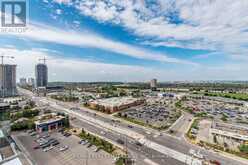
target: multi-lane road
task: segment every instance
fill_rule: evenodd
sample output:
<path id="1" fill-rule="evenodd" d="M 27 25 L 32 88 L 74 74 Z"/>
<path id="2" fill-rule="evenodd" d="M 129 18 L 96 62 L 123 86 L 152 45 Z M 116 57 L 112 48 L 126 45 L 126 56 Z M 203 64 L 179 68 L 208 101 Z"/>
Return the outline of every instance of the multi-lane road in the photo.
<path id="1" fill-rule="evenodd" d="M 72 116 L 76 117 L 76 119 L 72 121 L 72 124 L 78 127 L 83 127 L 112 141 L 117 141 L 117 139 L 124 139 L 129 152 L 136 161 L 136 164 L 155 164 L 166 165 L 195 164 L 202 164 L 199 160 L 190 156 L 189 152 L 190 148 L 200 152 L 204 155 L 207 160 L 218 160 L 221 164 L 226 165 L 243 165 L 248 164 L 245 160 L 240 159 L 228 156 L 223 156 L 223 154 L 218 153 L 200 148 L 187 142 L 183 137 L 183 131 L 179 134 L 175 136 L 172 136 L 165 133 L 160 134 L 158 131 L 153 130 L 134 125 L 130 128 L 130 124 L 122 121 L 118 122 L 113 122 L 114 117 L 107 115 L 96 113 L 94 111 L 84 108 L 75 108 L 75 105 L 60 102 L 44 97 L 35 97 L 30 91 L 19 89 L 19 92 L 33 99 L 37 104 L 50 106 L 53 110 L 66 112 Z M 186 118 L 182 118 L 175 127 L 180 127 L 180 124 L 189 118 L 187 115 Z M 134 143 L 138 141 L 142 142 L 144 146 L 138 146 Z M 106 132 L 105 135 L 101 134 L 102 131 Z M 184 128 L 178 128 L 178 130 L 184 130 Z M 183 124 L 182 127 L 186 127 Z"/>

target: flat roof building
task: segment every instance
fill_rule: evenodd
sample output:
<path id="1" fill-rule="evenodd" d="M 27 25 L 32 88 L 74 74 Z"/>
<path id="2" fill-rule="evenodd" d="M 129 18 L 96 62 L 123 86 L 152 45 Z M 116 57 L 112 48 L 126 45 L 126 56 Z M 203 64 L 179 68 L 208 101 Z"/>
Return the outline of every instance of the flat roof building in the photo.
<path id="1" fill-rule="evenodd" d="M 0 66 L 0 97 L 10 97 L 15 96 L 17 95 L 16 80 L 16 65 L 2 64 Z"/>
<path id="2" fill-rule="evenodd" d="M 36 85 L 36 88 L 41 87 L 47 87 L 48 81 L 48 69 L 46 64 L 40 64 L 42 63 L 38 64 L 37 64 L 35 68 Z"/>
<path id="3" fill-rule="evenodd" d="M 146 101 L 145 100 L 140 98 L 126 97 L 112 97 L 114 98 L 100 99 L 89 102 L 89 106 L 94 109 L 106 112 L 107 113 L 111 113 L 128 108 L 142 104 Z"/>
<path id="4" fill-rule="evenodd" d="M 231 138 L 237 140 L 241 142 L 248 142 L 248 128 L 246 127 L 241 126 L 237 125 L 229 124 L 225 123 L 213 122 L 211 130 L 210 129 L 211 134 L 220 136 L 228 138 Z"/>
<path id="5" fill-rule="evenodd" d="M 10 104 L 8 103 L 0 103 L 0 114 L 1 112 L 5 112 L 9 110 L 10 110 Z"/>
<path id="6" fill-rule="evenodd" d="M 63 127 L 63 120 L 66 118 L 63 116 L 61 116 L 54 113 L 50 113 L 52 114 L 45 114 L 39 117 L 39 118 L 36 122 L 35 120 L 35 125 L 36 131 L 40 133 L 45 131 L 49 131 L 49 132 L 57 129 L 61 127 Z"/>

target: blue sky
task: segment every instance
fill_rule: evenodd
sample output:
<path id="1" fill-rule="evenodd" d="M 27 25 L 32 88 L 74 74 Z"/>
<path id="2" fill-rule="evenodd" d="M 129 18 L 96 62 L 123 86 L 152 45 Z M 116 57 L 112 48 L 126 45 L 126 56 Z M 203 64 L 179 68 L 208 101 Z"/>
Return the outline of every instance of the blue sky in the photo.
<path id="1" fill-rule="evenodd" d="M 237 1 L 227 0 L 220 1 L 216 0 L 121 0 L 36 0 L 29 0 L 29 22 L 27 31 L 19 34 L 0 32 L 0 52 L 15 56 L 15 60 L 5 62 L 10 63 L 17 63 L 18 67 L 17 74 L 18 78 L 23 77 L 34 77 L 34 67 L 39 58 L 46 57 L 49 70 L 49 81 L 147 81 L 156 77 L 159 81 L 210 80 L 247 80 L 248 32 L 248 0 L 242 0 Z"/>

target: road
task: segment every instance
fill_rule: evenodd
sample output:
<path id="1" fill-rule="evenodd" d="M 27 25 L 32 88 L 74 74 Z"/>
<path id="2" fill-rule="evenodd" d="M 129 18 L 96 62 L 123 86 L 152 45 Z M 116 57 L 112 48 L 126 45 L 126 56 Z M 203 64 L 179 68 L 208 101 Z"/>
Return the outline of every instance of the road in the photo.
<path id="1" fill-rule="evenodd" d="M 72 110 L 71 108 L 76 106 L 70 104 L 62 103 L 46 98 L 42 98 L 36 97 L 30 92 L 25 90 L 21 90 L 22 93 L 32 98 L 36 103 L 41 104 L 46 104 L 58 110 L 68 113 L 77 117 L 78 121 L 77 125 L 80 127 L 85 127 L 91 131 L 99 134 L 100 131 L 106 129 L 110 131 L 103 136 L 109 139 L 115 141 L 122 136 L 129 139 L 127 144 L 128 148 L 131 151 L 142 157 L 144 155 L 150 159 L 151 155 L 159 157 L 159 159 L 154 158 L 150 160 L 152 160 L 159 164 L 163 165 L 165 161 L 171 165 L 184 164 L 196 164 L 200 161 L 194 159 L 189 156 L 189 150 L 192 149 L 196 150 L 200 150 L 203 155 L 209 160 L 217 160 L 221 162 L 221 164 L 228 165 L 243 165 L 248 164 L 247 162 L 241 161 L 227 157 L 212 151 L 205 150 L 197 146 L 190 144 L 181 137 L 174 137 L 170 135 L 163 133 L 162 136 L 157 136 L 157 131 L 154 131 L 148 134 L 146 129 L 133 125 L 133 128 L 129 128 L 127 123 L 123 122 L 117 123 L 113 123 L 112 116 L 103 115 L 99 115 L 94 112 L 85 108 L 80 108 L 80 110 Z M 144 143 L 144 147 L 138 147 L 133 144 L 132 141 L 136 141 L 140 140 Z M 163 157 L 163 159 L 160 158 Z"/>

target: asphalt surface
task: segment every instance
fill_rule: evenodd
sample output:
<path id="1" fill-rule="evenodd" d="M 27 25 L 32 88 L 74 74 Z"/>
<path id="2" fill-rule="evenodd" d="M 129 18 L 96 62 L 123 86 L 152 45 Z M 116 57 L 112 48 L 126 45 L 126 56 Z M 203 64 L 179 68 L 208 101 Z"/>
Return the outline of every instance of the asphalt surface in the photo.
<path id="1" fill-rule="evenodd" d="M 42 149 L 33 149 L 33 146 L 36 145 L 34 141 L 36 138 L 31 136 L 27 133 L 22 132 L 18 132 L 13 135 L 16 141 L 18 141 L 18 144 L 23 146 L 25 151 L 32 159 L 34 165 L 79 165 L 77 164 L 84 165 L 100 165 L 98 164 L 105 165 L 114 165 L 114 158 L 109 154 L 101 150 L 97 152 L 94 152 L 94 147 L 87 148 L 87 145 L 79 145 L 78 142 L 81 139 L 73 135 L 69 137 L 65 137 L 59 133 L 55 132 L 51 133 L 49 137 L 55 138 L 61 143 L 52 149 L 46 152 L 42 151 Z M 69 147 L 67 150 L 63 151 L 59 151 L 59 147 L 63 146 L 65 145 Z"/>
<path id="2" fill-rule="evenodd" d="M 128 127 L 129 124 L 121 122 L 122 123 L 115 123 L 116 127 L 128 129 L 143 135 L 148 139 L 159 144 L 180 152 L 189 155 L 189 149 L 193 149 L 197 151 L 200 150 L 203 155 L 204 155 L 206 159 L 211 160 L 218 160 L 221 164 L 228 165 L 243 165 L 248 164 L 248 162 L 242 162 L 223 156 L 218 153 L 211 151 L 206 150 L 188 143 L 184 139 L 180 133 L 180 137 L 174 137 L 170 135 L 163 133 L 162 136 L 153 136 L 159 132 L 149 130 L 152 133 L 147 133 L 148 130 L 140 127 L 133 125 L 133 129 Z M 130 155 L 136 155 L 137 159 L 145 160 L 144 157 L 148 158 L 157 163 L 163 165 L 168 163 L 168 165 L 179 165 L 183 163 L 169 157 L 151 149 L 144 147 L 137 147 L 132 141 L 133 139 L 126 137 L 115 132 L 109 132 L 104 135 L 101 135 L 113 141 L 115 141 L 120 138 L 126 138 L 127 147 L 130 151 Z M 93 112 L 89 112 L 89 110 L 85 108 L 80 108 L 80 111 L 76 109 L 77 113 L 93 117 L 97 120 L 103 121 L 107 123 L 113 123 L 111 117 L 104 115 L 97 115 Z M 78 119 L 72 122 L 79 127 L 83 127 L 97 134 L 99 134 L 104 128 L 99 128 L 94 125 L 89 124 L 86 122 Z M 35 101 L 39 104 L 45 104 L 40 102 L 40 98 L 35 97 L 30 93 L 24 91 L 25 95 L 29 95 Z M 62 106 L 69 109 L 73 107 L 72 105 L 55 101 L 52 101 Z"/>

